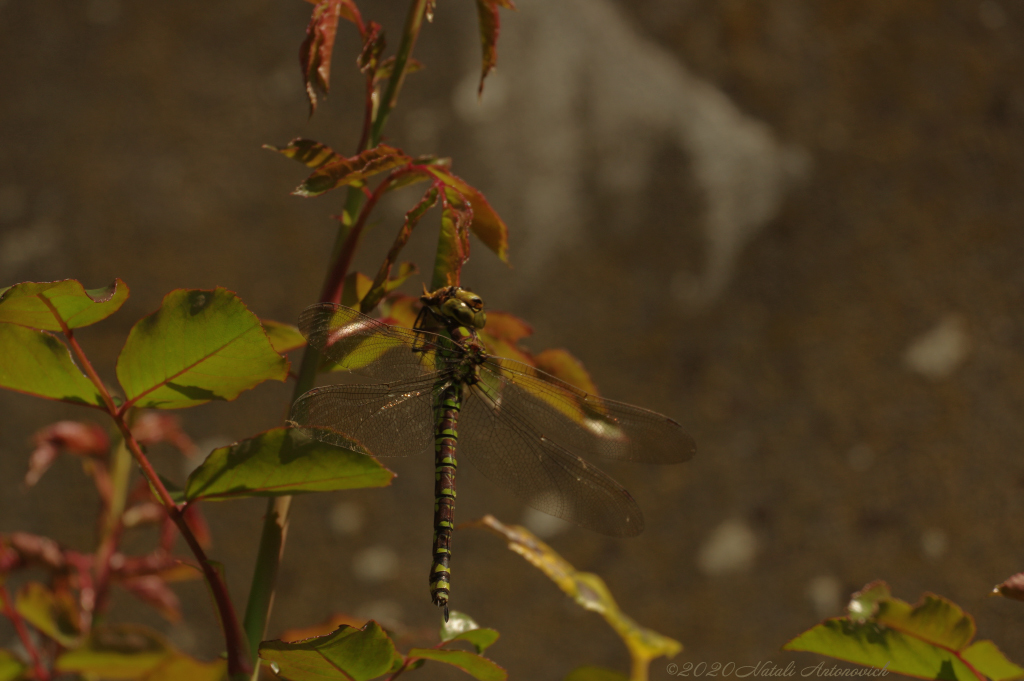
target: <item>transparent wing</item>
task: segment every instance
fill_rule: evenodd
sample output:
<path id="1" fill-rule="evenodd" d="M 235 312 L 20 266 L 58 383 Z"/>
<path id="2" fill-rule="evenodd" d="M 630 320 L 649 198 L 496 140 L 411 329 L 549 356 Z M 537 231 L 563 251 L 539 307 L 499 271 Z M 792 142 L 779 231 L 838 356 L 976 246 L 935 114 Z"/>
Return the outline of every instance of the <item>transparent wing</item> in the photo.
<path id="1" fill-rule="evenodd" d="M 695 442 L 674 420 L 655 412 L 625 403 L 605 399 L 585 392 L 553 376 L 526 364 L 503 358 L 490 357 L 481 366 L 479 387 L 500 410 L 518 415 L 539 433 L 570 451 L 584 456 L 662 464 L 677 463 L 689 460 L 696 452 Z"/>
<path id="2" fill-rule="evenodd" d="M 456 363 L 464 353 L 461 347 L 445 337 L 425 331 L 417 331 L 385 324 L 348 307 L 329 303 L 322 303 L 308 307 L 300 314 L 299 327 L 309 343 L 341 368 L 380 382 L 407 381 L 426 375 Z"/>
<path id="3" fill-rule="evenodd" d="M 433 439 L 432 408 L 432 389 L 440 375 L 431 374 L 421 378 L 398 383 L 367 385 L 358 384 L 332 385 L 312 389 L 299 397 L 293 405 L 289 420 L 300 426 L 312 429 L 308 433 L 316 439 L 343 447 L 349 447 L 352 439 L 364 447 L 369 454 L 380 457 L 399 457 L 417 454 L 432 447 Z"/>
<path id="4" fill-rule="evenodd" d="M 598 532 L 615 536 L 635 536 L 643 530 L 644 523 L 641 511 L 629 492 L 608 475 L 543 435 L 531 422 L 531 415 L 518 410 L 515 401 L 496 402 L 490 393 L 476 385 L 468 391 L 459 420 L 458 450 L 492 481 L 516 495 L 533 508 Z"/>

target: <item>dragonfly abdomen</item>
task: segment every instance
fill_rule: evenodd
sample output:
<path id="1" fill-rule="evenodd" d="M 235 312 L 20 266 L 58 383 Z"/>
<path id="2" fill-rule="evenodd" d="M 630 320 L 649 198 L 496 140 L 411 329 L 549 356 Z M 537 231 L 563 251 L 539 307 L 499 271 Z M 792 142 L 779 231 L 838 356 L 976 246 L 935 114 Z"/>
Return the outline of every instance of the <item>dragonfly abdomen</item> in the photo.
<path id="1" fill-rule="evenodd" d="M 448 619 L 448 602 L 450 591 L 450 571 L 451 541 L 454 528 L 454 508 L 456 492 L 456 452 L 458 415 L 461 408 L 461 385 L 449 384 L 441 388 L 435 398 L 434 418 L 435 428 L 435 495 L 433 559 L 430 576 L 431 597 L 434 604 L 445 608 L 445 621 Z"/>

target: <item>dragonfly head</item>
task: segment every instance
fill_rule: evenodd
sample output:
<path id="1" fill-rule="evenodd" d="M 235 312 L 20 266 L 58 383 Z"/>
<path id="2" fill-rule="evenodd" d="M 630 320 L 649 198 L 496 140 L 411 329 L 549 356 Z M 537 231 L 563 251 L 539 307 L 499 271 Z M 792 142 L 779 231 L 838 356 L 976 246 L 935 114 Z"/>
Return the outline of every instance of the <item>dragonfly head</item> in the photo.
<path id="1" fill-rule="evenodd" d="M 446 299 L 441 306 L 441 314 L 449 319 L 453 319 L 461 324 L 478 329 L 483 329 L 486 324 L 486 313 L 482 311 L 483 302 L 478 296 L 474 296 L 475 300 L 478 301 L 478 306 L 474 308 L 473 304 L 464 300 L 457 296 Z"/>
<path id="2" fill-rule="evenodd" d="M 435 314 L 463 325 L 477 329 L 483 329 L 486 324 L 486 315 L 483 310 L 484 302 L 481 297 L 471 291 L 454 286 L 450 286 L 431 292 L 425 292 L 421 299 Z"/>

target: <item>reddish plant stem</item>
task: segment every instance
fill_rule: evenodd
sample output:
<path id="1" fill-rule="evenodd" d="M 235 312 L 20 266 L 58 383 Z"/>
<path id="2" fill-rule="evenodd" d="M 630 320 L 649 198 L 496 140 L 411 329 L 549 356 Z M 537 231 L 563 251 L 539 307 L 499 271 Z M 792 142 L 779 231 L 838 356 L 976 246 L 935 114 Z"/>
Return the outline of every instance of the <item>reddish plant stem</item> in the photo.
<path id="1" fill-rule="evenodd" d="M 50 677 L 49 672 L 43 664 L 39 652 L 35 646 L 21 616 L 14 607 L 10 594 L 5 585 L 0 582 L 0 599 L 2 603 L 4 615 L 11 621 L 22 644 L 31 659 L 35 677 L 41 681 L 47 681 Z"/>
<path id="2" fill-rule="evenodd" d="M 320 302 L 340 302 L 345 280 L 367 220 L 377 203 L 394 181 L 405 175 L 423 170 L 421 166 L 410 165 L 396 171 L 383 180 L 371 194 L 362 208 L 356 221 L 348 232 L 343 243 L 338 256 L 335 260 L 321 292 Z"/>
<path id="3" fill-rule="evenodd" d="M 124 439 L 124 443 L 154 490 L 169 516 L 178 528 L 199 563 L 214 596 L 225 638 L 229 675 L 234 678 L 240 675 L 248 675 L 251 670 L 239 624 L 223 577 L 210 562 L 179 508 L 175 503 L 133 435 L 123 413 L 117 407 L 110 393 L 75 338 L 72 331 L 49 300 L 40 296 L 60 325 L 79 364 L 98 390 L 106 409 L 117 425 Z M 96 568 L 100 572 L 109 572 L 109 566 Z M 109 554 L 106 558 L 109 564 Z"/>

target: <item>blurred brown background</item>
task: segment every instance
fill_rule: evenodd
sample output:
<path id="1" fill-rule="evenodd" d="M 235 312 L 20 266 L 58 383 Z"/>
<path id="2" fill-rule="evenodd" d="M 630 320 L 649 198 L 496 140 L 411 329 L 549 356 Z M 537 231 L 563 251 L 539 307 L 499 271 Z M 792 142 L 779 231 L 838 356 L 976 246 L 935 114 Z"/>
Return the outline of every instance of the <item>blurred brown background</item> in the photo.
<path id="1" fill-rule="evenodd" d="M 577 567 L 602 574 L 628 614 L 687 646 L 677 662 L 817 661 L 778 648 L 821 618 L 840 614 L 848 593 L 879 577 L 908 601 L 929 590 L 952 598 L 977 617 L 980 633 L 1023 662 L 1024 606 L 986 596 L 992 585 L 1024 567 L 1020 446 L 1024 431 L 1022 172 L 1024 5 L 1010 0 L 633 0 L 521 0 L 519 13 L 505 13 L 499 67 L 480 103 L 473 94 L 480 61 L 473 2 L 443 1 L 416 48 L 427 69 L 410 77 L 386 136 L 411 152 L 451 155 L 455 171 L 482 189 L 511 226 L 511 271 L 478 244 L 464 280 L 490 303 L 534 323 L 530 348 L 566 347 L 583 360 L 604 394 L 672 414 L 698 439 L 699 455 L 685 467 L 606 466 L 637 497 L 647 516 L 647 531 L 636 540 L 617 540 L 539 520 L 467 466 L 460 471 L 459 520 L 491 512 L 509 522 L 529 521 Z M 119 315 L 80 334 L 86 349 L 112 380 L 117 350 L 131 325 L 176 287 L 229 287 L 262 317 L 290 321 L 317 296 L 343 194 L 305 201 L 288 195 L 304 169 L 259 147 L 303 135 L 349 151 L 357 141 L 360 109 L 354 30 L 341 27 L 329 102 L 308 123 L 296 55 L 311 6 L 296 0 L 147 3 L 106 0 L 48 3 L 0 0 L 0 284 L 73 277 L 94 288 L 121 276 L 133 292 Z M 390 490 L 298 497 L 270 635 L 347 611 L 429 629 L 439 622 L 427 590 L 432 494 L 430 456 L 392 463 L 400 476 Z M 480 530 L 456 533 L 452 605 L 503 633 L 490 654 L 516 678 L 559 679 L 581 663 L 627 668 L 626 651 L 597 616 L 580 611 L 538 573 Z M 77 549 L 92 547 L 95 496 L 74 459 L 63 459 L 29 492 L 21 486 L 32 433 L 53 420 L 92 413 L 0 392 L 0 529 L 46 533 Z M 277 384 L 178 415 L 205 451 L 281 423 L 291 387 Z M 216 544 L 239 604 L 245 600 L 264 502 L 207 504 Z M 184 585 L 185 623 L 168 625 L 121 593 L 114 618 L 149 621 L 197 655 L 215 655 L 222 643 L 202 585 Z M 356 264 L 372 273 L 416 195 L 406 192 L 383 207 Z M 405 3 L 362 1 L 363 14 L 384 23 L 396 45 Z M 427 270 L 436 232 L 423 225 L 407 253 Z M 165 473 L 183 479 L 182 464 L 167 451 L 155 453 Z M 434 668 L 421 678 L 460 678 L 455 670 Z M 0 645 L 15 640 L 4 623 Z M 662 660 L 651 678 L 667 678 Z"/>

